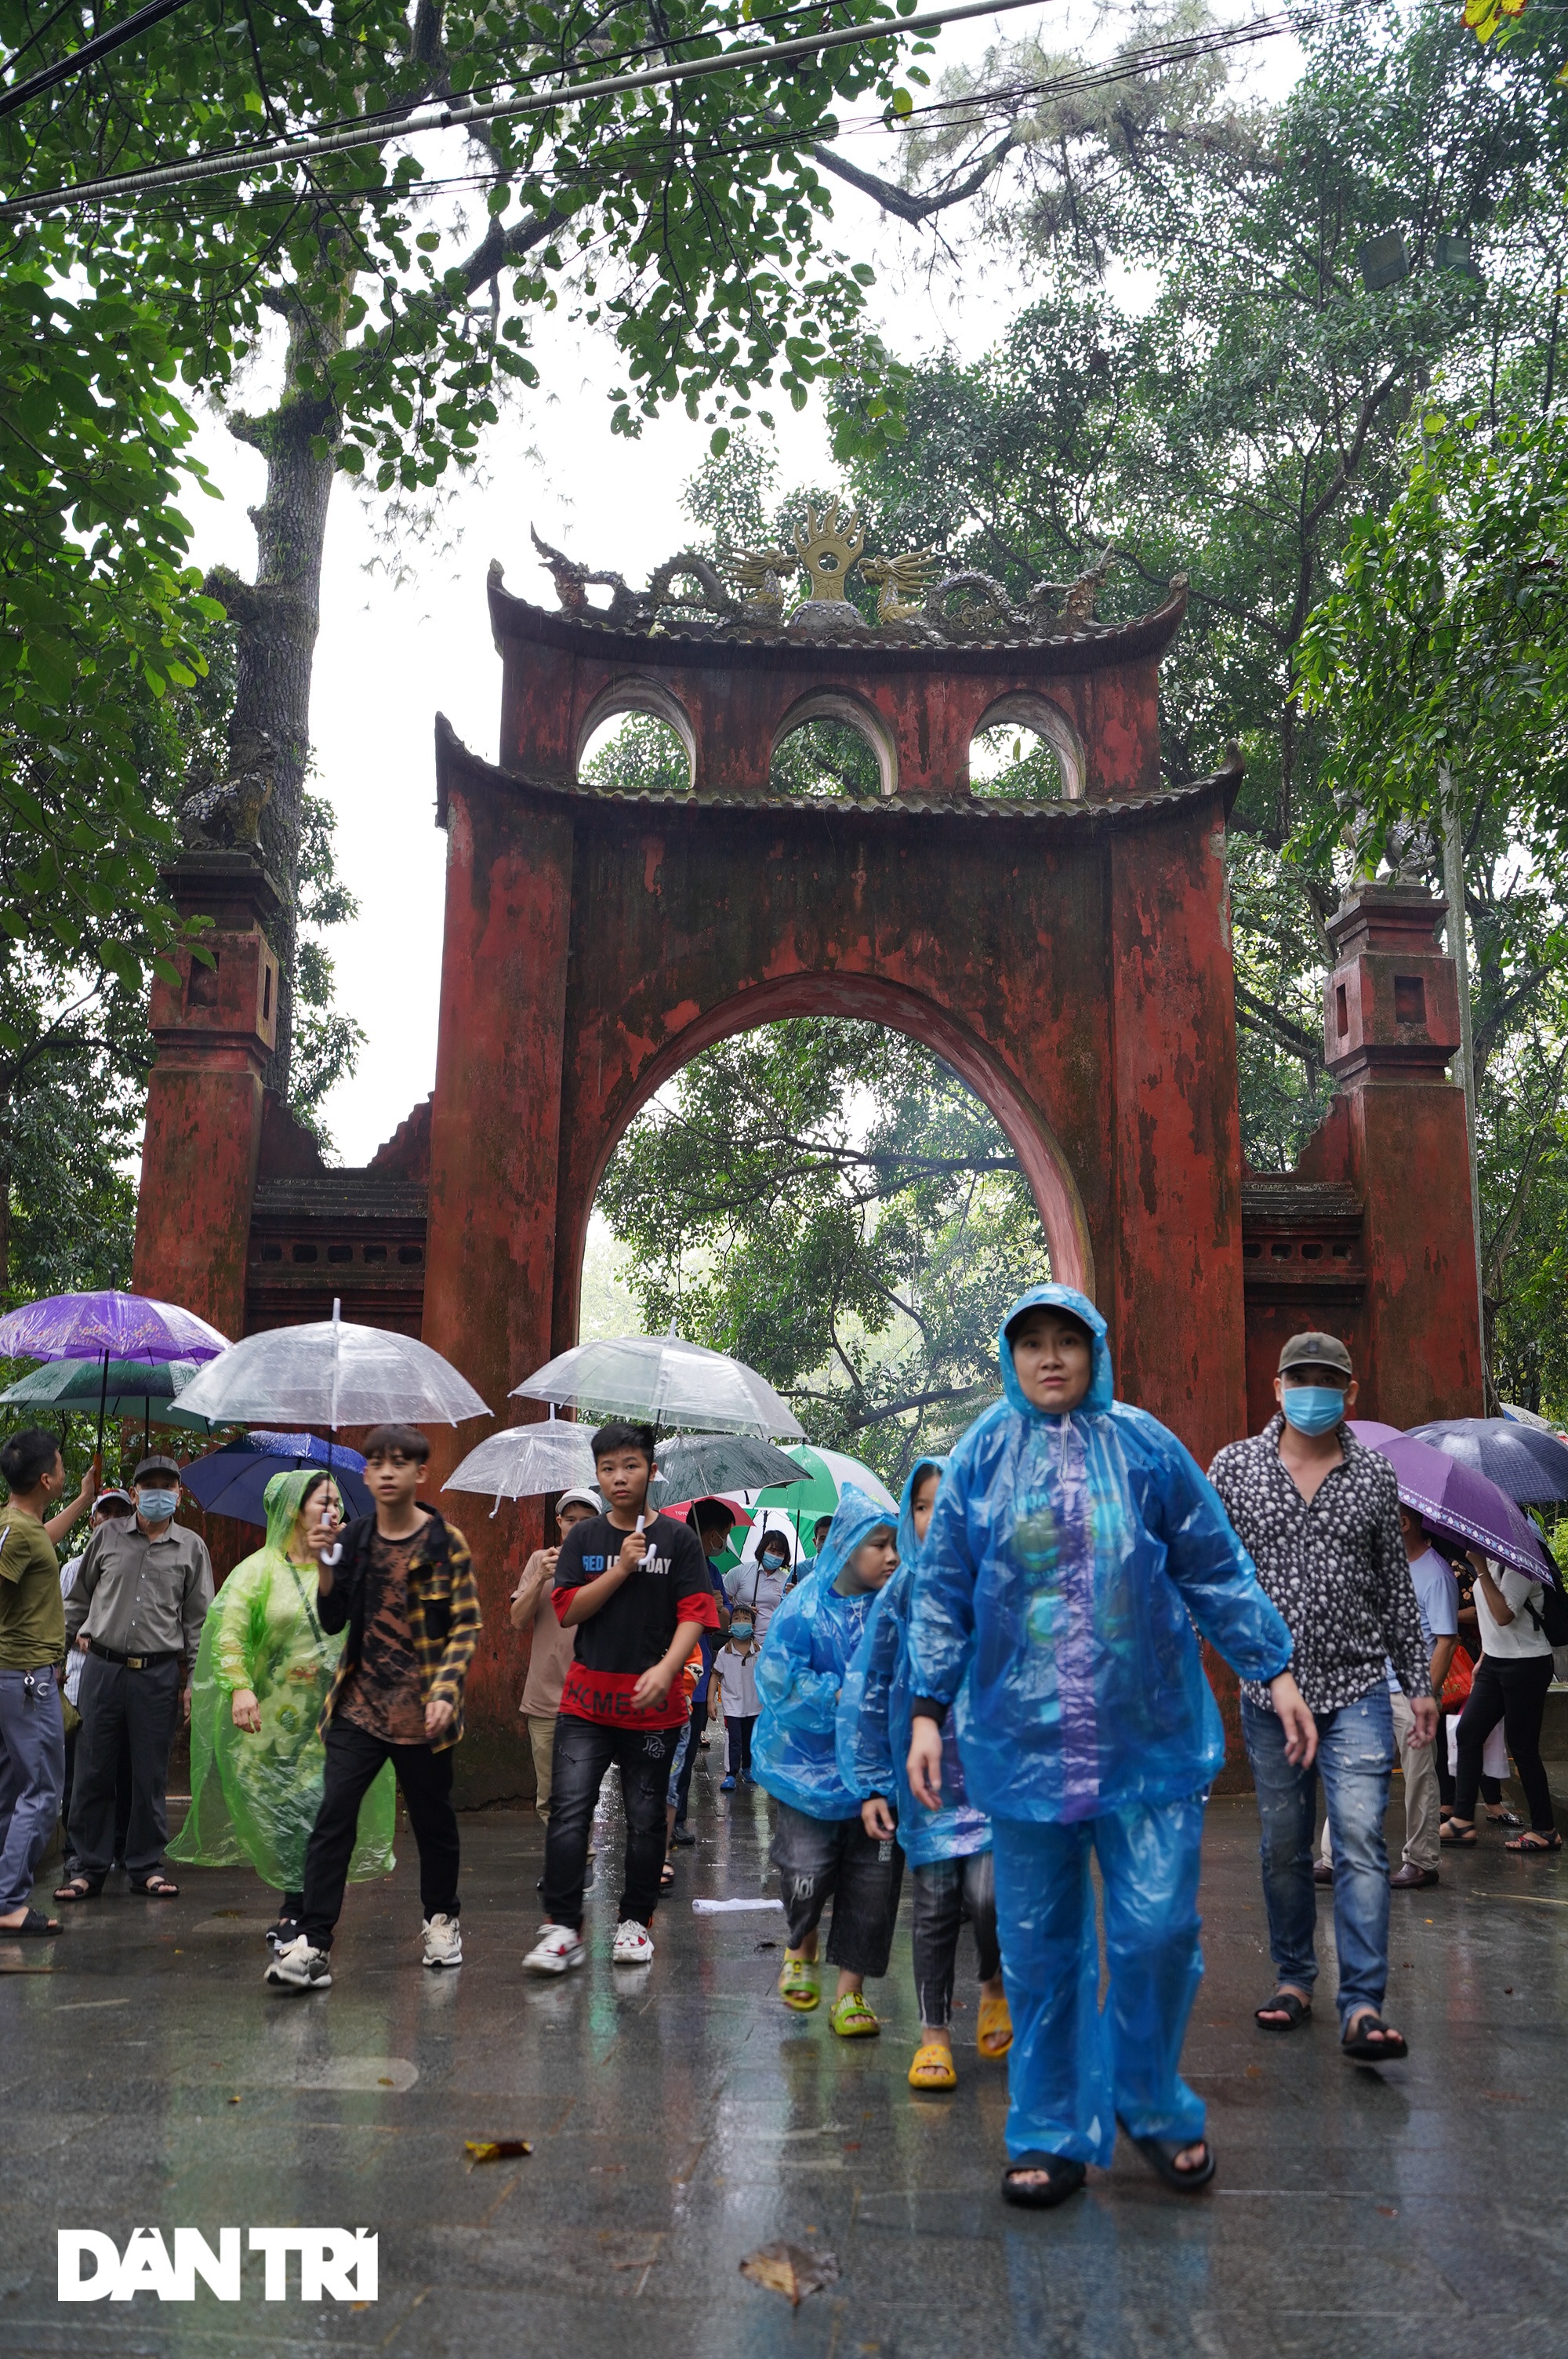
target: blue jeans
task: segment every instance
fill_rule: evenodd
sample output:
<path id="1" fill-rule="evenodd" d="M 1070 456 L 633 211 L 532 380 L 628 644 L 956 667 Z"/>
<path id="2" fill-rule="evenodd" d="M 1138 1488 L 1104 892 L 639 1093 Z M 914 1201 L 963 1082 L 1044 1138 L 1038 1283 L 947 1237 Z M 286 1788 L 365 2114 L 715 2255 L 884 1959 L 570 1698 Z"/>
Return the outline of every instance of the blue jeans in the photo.
<path id="1" fill-rule="evenodd" d="M 1134 1805 L 1076 1824 L 993 1821 L 995 1891 L 1003 1978 L 1015 2036 L 1009 2058 L 1006 2144 L 1010 2159 L 1042 2151 L 1109 2167 L 1119 2117 L 1130 2135 L 1194 2143 L 1205 2136 L 1205 2106 L 1178 2073 L 1185 2029 L 1202 1974 L 1197 1900 L 1205 1795 L 1163 1803 Z M 1098 1856 L 1103 1886 L 1108 1991 L 1104 2010 L 1099 2006 L 1100 1965 L 1090 1855 Z"/>
<path id="2" fill-rule="evenodd" d="M 37 1866 L 49 1844 L 59 1815 L 64 1779 L 65 1748 L 61 1704 L 52 1664 L 31 1669 L 0 1669 L 0 1913 L 9 1914 L 29 1901 Z"/>
<path id="3" fill-rule="evenodd" d="M 1337 2006 L 1342 2028 L 1357 2008 L 1381 2009 L 1386 1991 L 1390 1890 L 1384 1825 L 1395 1746 L 1388 1687 L 1380 1680 L 1376 1689 L 1353 1704 L 1316 1716 L 1319 1749 L 1313 1767 L 1293 1767 L 1285 1757 L 1282 1726 L 1276 1713 L 1241 1699 L 1242 1728 L 1254 1777 L 1261 1825 L 1261 1866 L 1272 1959 L 1279 1982 L 1312 1993 L 1317 1972 L 1314 1946 L 1316 1903 L 1312 1867 L 1317 1780 L 1322 1779 L 1333 1846 L 1335 1928 L 1339 1975 Z"/>

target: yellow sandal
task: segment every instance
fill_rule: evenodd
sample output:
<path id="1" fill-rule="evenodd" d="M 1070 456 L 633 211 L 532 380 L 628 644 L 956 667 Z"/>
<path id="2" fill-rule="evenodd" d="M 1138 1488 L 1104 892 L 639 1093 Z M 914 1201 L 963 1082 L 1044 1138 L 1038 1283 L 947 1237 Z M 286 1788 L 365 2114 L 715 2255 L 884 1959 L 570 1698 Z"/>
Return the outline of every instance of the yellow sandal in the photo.
<path id="1" fill-rule="evenodd" d="M 851 1992 L 836 1999 L 830 2011 L 830 2026 L 835 2035 L 847 2039 L 880 2036 L 881 2023 L 861 1992 Z"/>
<path id="2" fill-rule="evenodd" d="M 928 2041 L 918 2048 L 909 2069 L 908 2082 L 912 2088 L 930 2092 L 950 2091 L 958 2084 L 950 2048 L 935 2041 Z"/>
<path id="3" fill-rule="evenodd" d="M 1003 1998 L 982 1998 L 979 2009 L 977 2045 L 981 2056 L 992 2060 L 1000 2060 L 1007 2054 L 1012 2043 L 1013 2030 L 1007 2001 Z"/>
<path id="4" fill-rule="evenodd" d="M 786 1949 L 784 1967 L 776 1986 L 786 2006 L 796 2011 L 806 2012 L 816 2009 L 820 1999 L 818 1962 L 806 1960 Z"/>

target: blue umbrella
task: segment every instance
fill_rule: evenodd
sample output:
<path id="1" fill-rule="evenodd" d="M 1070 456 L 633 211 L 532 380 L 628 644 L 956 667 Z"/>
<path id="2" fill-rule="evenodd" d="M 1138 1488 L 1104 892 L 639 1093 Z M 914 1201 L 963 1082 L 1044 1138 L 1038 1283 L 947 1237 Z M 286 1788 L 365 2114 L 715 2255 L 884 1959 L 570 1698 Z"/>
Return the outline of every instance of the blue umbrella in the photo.
<path id="1" fill-rule="evenodd" d="M 313 1434 L 254 1430 L 217 1451 L 191 1462 L 182 1470 L 182 1483 L 206 1511 L 265 1527 L 266 1519 L 262 1499 L 268 1481 L 278 1473 L 319 1467 L 332 1473 L 351 1517 L 371 1514 L 373 1505 L 362 1478 L 364 1457 L 340 1443 L 324 1441 Z"/>

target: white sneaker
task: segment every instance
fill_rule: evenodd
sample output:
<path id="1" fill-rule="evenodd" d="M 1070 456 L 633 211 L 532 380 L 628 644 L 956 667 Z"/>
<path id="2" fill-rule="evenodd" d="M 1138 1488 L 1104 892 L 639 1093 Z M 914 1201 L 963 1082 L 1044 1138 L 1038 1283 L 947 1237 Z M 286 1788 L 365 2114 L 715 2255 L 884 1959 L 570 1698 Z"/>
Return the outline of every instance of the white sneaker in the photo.
<path id="1" fill-rule="evenodd" d="M 582 1966 L 585 1956 L 584 1946 L 578 1933 L 569 1928 L 546 1922 L 534 1949 L 526 1954 L 523 1962 L 525 1970 L 562 1976 L 569 1970 Z"/>
<path id="2" fill-rule="evenodd" d="M 648 1929 L 637 1920 L 629 1919 L 622 1922 L 618 1927 L 612 1949 L 612 1962 L 617 1964 L 643 1965 L 651 1962 L 654 1954 L 654 1948 Z"/>
<path id="3" fill-rule="evenodd" d="M 265 1970 L 265 1980 L 268 1984 L 306 1991 L 329 1988 L 331 1984 L 332 1977 L 328 1953 L 311 1946 L 304 1936 L 300 1936 L 278 1949 Z"/>
<path id="4" fill-rule="evenodd" d="M 423 1963 L 426 1968 L 438 1969 L 460 1966 L 463 1962 L 459 1919 L 438 1912 L 423 1925 L 424 1942 Z"/>

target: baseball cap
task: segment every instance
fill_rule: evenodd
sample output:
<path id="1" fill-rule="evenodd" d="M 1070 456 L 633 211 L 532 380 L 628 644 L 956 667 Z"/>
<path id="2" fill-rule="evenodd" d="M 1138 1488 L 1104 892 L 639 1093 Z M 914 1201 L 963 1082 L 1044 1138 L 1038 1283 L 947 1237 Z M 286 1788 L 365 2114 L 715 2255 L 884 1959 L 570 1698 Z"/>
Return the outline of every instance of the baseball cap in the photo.
<path id="1" fill-rule="evenodd" d="M 156 1475 L 172 1476 L 177 1484 L 180 1482 L 182 1471 L 178 1462 L 170 1456 L 154 1454 L 144 1458 L 135 1467 L 133 1476 L 133 1484 L 137 1485 Z"/>
<path id="2" fill-rule="evenodd" d="M 594 1516 L 603 1514 L 602 1501 L 596 1491 L 585 1486 L 565 1490 L 557 1500 L 556 1510 L 557 1517 L 563 1509 L 573 1505 L 585 1506 Z"/>
<path id="3" fill-rule="evenodd" d="M 1281 1375 L 1294 1368 L 1309 1365 L 1330 1368 L 1349 1381 L 1354 1374 L 1350 1353 L 1342 1341 L 1328 1333 L 1316 1331 L 1308 1331 L 1291 1337 L 1282 1348 L 1278 1364 L 1278 1372 Z"/>
<path id="4" fill-rule="evenodd" d="M 133 1502 L 130 1494 L 123 1485 L 110 1484 L 104 1486 L 97 1495 L 93 1502 L 93 1508 L 95 1512 L 108 1506 L 117 1504 L 127 1516 L 133 1511 Z"/>

